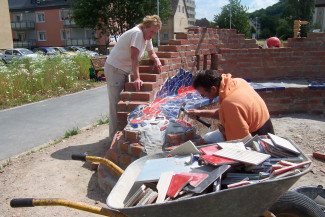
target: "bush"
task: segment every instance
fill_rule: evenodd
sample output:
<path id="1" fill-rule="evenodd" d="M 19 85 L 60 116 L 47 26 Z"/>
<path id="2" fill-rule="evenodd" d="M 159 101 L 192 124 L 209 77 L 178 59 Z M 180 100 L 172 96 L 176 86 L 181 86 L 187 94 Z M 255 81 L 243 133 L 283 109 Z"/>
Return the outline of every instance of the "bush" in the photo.
<path id="1" fill-rule="evenodd" d="M 60 55 L 49 58 L 46 56 L 39 56 L 36 60 L 20 59 L 14 60 L 6 65 L 0 62 L 0 109 L 4 109 L 9 107 L 21 105 L 26 103 L 33 102 L 53 97 L 86 89 L 93 87 L 95 84 L 89 80 L 90 57 L 83 54 L 77 54 L 79 55 L 69 57 Z"/>

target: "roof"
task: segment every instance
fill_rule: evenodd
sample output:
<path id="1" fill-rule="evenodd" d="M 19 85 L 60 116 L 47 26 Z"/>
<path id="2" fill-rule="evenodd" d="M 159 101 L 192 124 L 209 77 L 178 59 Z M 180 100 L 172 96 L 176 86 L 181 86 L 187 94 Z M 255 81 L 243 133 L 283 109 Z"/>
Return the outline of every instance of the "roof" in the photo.
<path id="1" fill-rule="evenodd" d="M 9 10 L 10 12 L 27 11 L 27 10 L 32 11 L 43 9 L 60 8 L 68 8 L 70 7 L 72 3 L 71 0 L 8 0 L 9 8 Z"/>
<path id="2" fill-rule="evenodd" d="M 174 16 L 176 12 L 179 1 L 183 1 L 183 2 L 185 9 L 187 17 L 188 17 L 187 8 L 186 7 L 185 0 L 172 0 L 172 15 Z"/>

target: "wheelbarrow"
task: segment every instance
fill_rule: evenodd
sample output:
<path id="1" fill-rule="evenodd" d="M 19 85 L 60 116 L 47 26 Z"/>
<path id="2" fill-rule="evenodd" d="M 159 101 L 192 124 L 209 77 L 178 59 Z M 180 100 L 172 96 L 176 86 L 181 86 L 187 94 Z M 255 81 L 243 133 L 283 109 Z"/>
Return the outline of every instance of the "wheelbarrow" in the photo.
<path id="1" fill-rule="evenodd" d="M 244 217 L 261 216 L 279 198 L 288 191 L 289 188 L 303 175 L 309 172 L 313 165 L 297 146 L 296 148 L 302 153 L 300 157 L 305 161 L 310 163 L 306 165 L 302 172 L 300 173 L 285 177 L 270 179 L 252 184 L 195 196 L 185 199 L 132 207 L 124 207 L 125 203 L 142 184 L 135 181 L 146 161 L 152 159 L 164 158 L 168 156 L 168 152 L 153 154 L 145 156 L 131 163 L 124 171 L 110 161 L 106 159 L 88 156 L 73 155 L 73 159 L 104 163 L 117 175 L 122 174 L 110 193 L 107 198 L 106 203 L 109 208 L 100 208 L 79 203 L 58 199 L 45 199 L 23 198 L 11 200 L 10 205 L 14 207 L 49 206 L 65 206 L 107 216 L 119 216 L 142 217 L 147 216 L 162 217 L 171 216 L 175 217 L 192 216 L 200 216 L 213 217 L 217 216 L 224 217 Z"/>

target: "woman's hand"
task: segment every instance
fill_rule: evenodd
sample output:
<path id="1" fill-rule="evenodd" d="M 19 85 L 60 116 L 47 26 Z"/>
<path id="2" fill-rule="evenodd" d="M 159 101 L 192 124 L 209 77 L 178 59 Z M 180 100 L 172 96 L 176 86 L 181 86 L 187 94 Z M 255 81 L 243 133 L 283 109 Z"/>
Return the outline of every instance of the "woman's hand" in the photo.
<path id="1" fill-rule="evenodd" d="M 134 80 L 134 86 L 136 90 L 136 91 L 140 91 L 141 85 L 142 87 L 143 82 L 140 78 L 136 78 L 138 79 Z"/>
<path id="2" fill-rule="evenodd" d="M 159 75 L 162 71 L 162 65 L 158 57 L 155 57 L 154 60 L 154 68 L 158 68 L 157 69 L 159 73 Z"/>

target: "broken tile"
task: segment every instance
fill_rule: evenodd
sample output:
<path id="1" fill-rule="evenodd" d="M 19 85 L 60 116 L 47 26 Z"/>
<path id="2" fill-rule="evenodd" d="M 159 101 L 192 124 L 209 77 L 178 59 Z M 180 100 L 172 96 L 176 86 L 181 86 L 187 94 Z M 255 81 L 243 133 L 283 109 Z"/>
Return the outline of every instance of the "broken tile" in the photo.
<path id="1" fill-rule="evenodd" d="M 186 176 L 187 175 L 178 174 L 174 174 L 172 178 L 169 186 L 167 191 L 167 195 L 173 198 L 175 198 L 178 194 L 184 187 L 186 185 L 191 181 L 192 177 Z"/>

